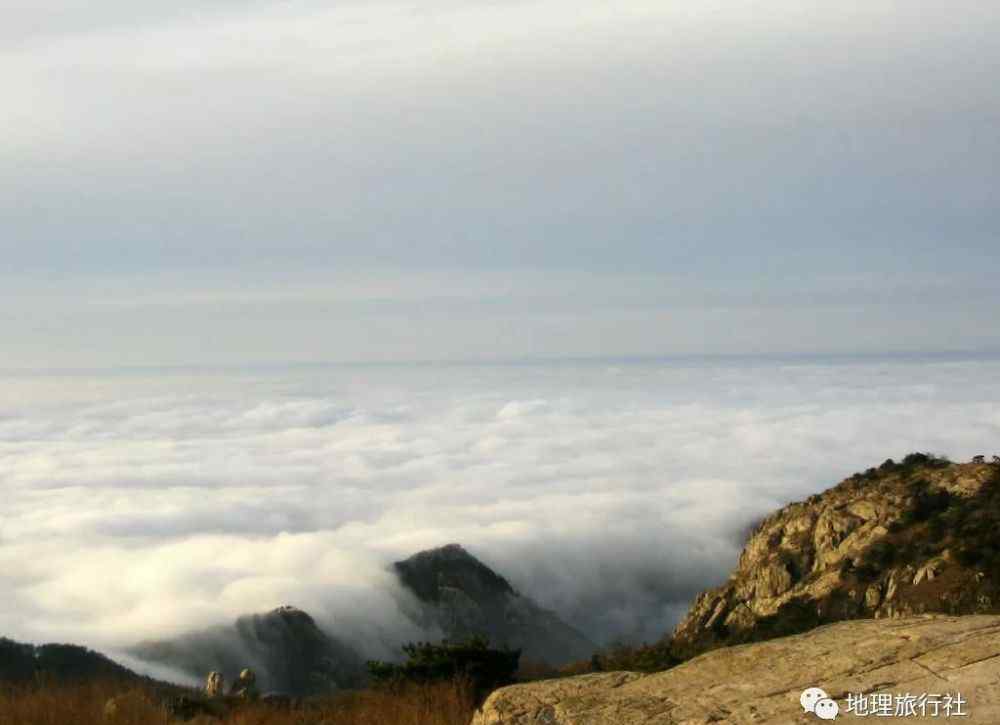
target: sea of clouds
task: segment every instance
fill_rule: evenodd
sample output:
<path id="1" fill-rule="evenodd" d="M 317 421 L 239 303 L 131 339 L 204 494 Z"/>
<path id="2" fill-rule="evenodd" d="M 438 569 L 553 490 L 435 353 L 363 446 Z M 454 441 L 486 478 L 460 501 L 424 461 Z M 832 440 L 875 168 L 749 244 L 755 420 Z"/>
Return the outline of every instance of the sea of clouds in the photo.
<path id="1" fill-rule="evenodd" d="M 33 642 L 71 641 L 114 652 L 139 640 L 169 636 L 287 603 L 301 607 L 370 656 L 389 655 L 397 643 L 421 634 L 404 613 L 411 603 L 386 566 L 423 548 L 459 542 L 521 590 L 600 642 L 656 639 L 670 628 L 700 589 L 719 583 L 733 566 L 748 525 L 767 511 L 829 487 L 853 472 L 918 449 L 961 459 L 1000 451 L 1000 359 L 570 362 L 523 365 L 394 365 L 228 371 L 224 370 L 0 377 L 0 635 Z"/>

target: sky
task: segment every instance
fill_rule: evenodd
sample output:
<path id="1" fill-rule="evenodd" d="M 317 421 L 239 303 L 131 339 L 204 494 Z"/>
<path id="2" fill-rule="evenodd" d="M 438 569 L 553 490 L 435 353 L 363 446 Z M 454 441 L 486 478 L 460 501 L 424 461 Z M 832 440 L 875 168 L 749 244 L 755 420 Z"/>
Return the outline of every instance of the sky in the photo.
<path id="1" fill-rule="evenodd" d="M 504 3 L 482 0 L 210 1 L 0 1 L 0 326 L 5 370 L 334 361 L 462 360 L 711 354 L 993 351 L 999 350 L 1000 114 L 1000 6 L 980 0 L 829 2 L 519 0 Z"/>
<path id="2" fill-rule="evenodd" d="M 654 641 L 667 634 L 698 592 L 726 580 L 752 523 L 784 504 L 820 492 L 855 472 L 914 451 L 931 451 L 960 461 L 1000 452 L 1000 360 L 969 360 L 759 363 L 587 362 L 504 365 L 351 366 L 255 372 L 0 376 L 0 635 L 31 642 L 70 641 L 114 653 L 143 639 L 160 639 L 291 603 L 370 657 L 398 657 L 401 642 L 436 638 L 405 615 L 413 604 L 386 568 L 419 550 L 456 542 L 600 644 L 618 641 Z"/>
<path id="3" fill-rule="evenodd" d="M 0 636 L 114 648 L 289 603 L 305 608 L 376 656 L 414 634 L 385 565 L 422 548 L 458 542 L 598 641 L 655 639 L 681 615 L 696 592 L 726 577 L 752 519 L 890 457 L 924 449 L 962 459 L 990 451 L 1000 429 L 1000 284 L 1000 5 L 980 0 L 821 1 L 319 0 L 0 0 L 0 592 Z"/>

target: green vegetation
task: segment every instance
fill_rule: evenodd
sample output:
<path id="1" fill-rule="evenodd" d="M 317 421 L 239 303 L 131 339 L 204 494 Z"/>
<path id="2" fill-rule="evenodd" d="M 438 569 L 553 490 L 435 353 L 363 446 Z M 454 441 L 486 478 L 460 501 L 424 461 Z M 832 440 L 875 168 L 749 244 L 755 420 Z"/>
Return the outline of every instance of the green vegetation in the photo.
<path id="1" fill-rule="evenodd" d="M 669 643 L 661 643 L 636 645 L 615 644 L 593 657 L 591 661 L 594 671 L 617 671 L 622 670 L 642 672 L 655 672 L 668 669 L 680 663 L 680 659 L 672 652 Z"/>
<path id="2" fill-rule="evenodd" d="M 498 687 L 513 683 L 520 659 L 520 650 L 490 649 L 488 640 L 479 636 L 463 642 L 444 642 L 437 645 L 426 642 L 410 643 L 401 648 L 408 658 L 403 664 L 396 664 L 369 660 L 367 667 L 372 680 L 378 685 L 394 687 L 401 684 L 449 681 L 457 678 L 467 680 L 478 694 L 486 693 Z"/>
<path id="3" fill-rule="evenodd" d="M 864 471 L 853 474 L 847 481 L 857 484 L 877 480 L 888 474 L 896 474 L 904 476 L 908 476 L 922 469 L 940 469 L 951 465 L 951 461 L 946 457 L 924 452 L 914 452 L 905 456 L 899 463 L 890 458 L 886 460 L 878 467 L 871 467 Z"/>

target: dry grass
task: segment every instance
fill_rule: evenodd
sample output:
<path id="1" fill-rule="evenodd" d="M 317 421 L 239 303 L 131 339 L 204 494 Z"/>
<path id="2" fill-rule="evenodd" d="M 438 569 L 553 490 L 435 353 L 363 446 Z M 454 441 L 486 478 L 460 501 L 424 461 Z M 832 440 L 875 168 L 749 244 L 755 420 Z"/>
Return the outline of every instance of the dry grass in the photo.
<path id="1" fill-rule="evenodd" d="M 468 725 L 475 708 L 474 696 L 471 688 L 462 681 L 421 685 L 411 685 L 391 690 L 369 690 L 347 693 L 300 709 L 280 710 L 261 703 L 246 704 L 227 713 L 221 720 L 204 716 L 189 721 L 190 725 L 356 725 Z M 119 683 L 61 684 L 52 688 L 26 687 L 0 689 L 0 725 L 172 725 L 173 721 L 145 690 L 123 688 Z M 118 699 L 121 704 L 112 718 L 105 715 L 105 706 L 109 699 L 129 692 L 128 697 Z"/>

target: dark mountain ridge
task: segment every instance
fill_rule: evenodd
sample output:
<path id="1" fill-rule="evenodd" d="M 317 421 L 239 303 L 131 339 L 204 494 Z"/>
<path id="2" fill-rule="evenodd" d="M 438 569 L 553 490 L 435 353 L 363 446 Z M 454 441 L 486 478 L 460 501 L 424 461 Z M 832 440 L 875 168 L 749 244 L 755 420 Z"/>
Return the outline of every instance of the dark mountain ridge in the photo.
<path id="1" fill-rule="evenodd" d="M 523 660 L 559 665 L 590 656 L 597 648 L 596 644 L 557 616 L 516 591 L 507 580 L 474 557 L 458 544 L 450 544 L 439 548 L 423 551 L 392 565 L 400 580 L 425 606 L 425 617 L 444 631 L 447 638 L 456 641 L 478 636 L 487 638 L 493 645 L 522 650 Z"/>
<path id="2" fill-rule="evenodd" d="M 122 666 L 100 653 L 78 645 L 53 643 L 40 645 L 27 644 L 0 637 L 0 682 L 22 683 L 47 678 L 63 681 L 97 678 L 130 681 L 149 680 Z"/>
<path id="3" fill-rule="evenodd" d="M 335 631 L 323 631 L 308 613 L 289 605 L 261 614 L 242 616 L 232 625 L 217 626 L 166 640 L 143 642 L 128 650 L 130 654 L 144 661 L 170 666 L 202 681 L 210 671 L 219 671 L 230 683 L 245 666 L 256 670 L 261 691 L 275 691 L 295 695 L 326 694 L 338 689 L 361 687 L 368 679 L 363 656 L 340 638 Z M 597 646 L 554 614 L 518 593 L 507 581 L 456 543 L 422 552 L 391 565 L 403 588 L 411 592 L 420 604 L 420 610 L 412 614 L 418 625 L 429 631 L 442 631 L 451 642 L 484 636 L 494 646 L 522 650 L 525 660 L 559 664 L 590 656 Z"/>
<path id="4" fill-rule="evenodd" d="M 453 543 L 438 548 L 422 551 L 403 561 L 393 563 L 393 567 L 403 585 L 418 597 L 421 601 L 441 603 L 443 591 L 449 588 L 459 589 L 478 602 L 505 596 L 520 596 L 506 580 L 467 552 L 460 544 Z"/>
<path id="5" fill-rule="evenodd" d="M 326 694 L 341 688 L 357 687 L 364 682 L 364 661 L 353 649 L 321 629 L 309 614 L 293 606 L 283 606 L 266 613 L 241 616 L 233 625 L 217 626 L 168 640 L 143 642 L 130 649 L 131 654 L 143 660 L 171 666 L 201 680 L 212 670 L 222 673 L 227 683 L 234 682 L 240 671 L 248 667 L 256 671 L 260 689 L 298 695 Z"/>

